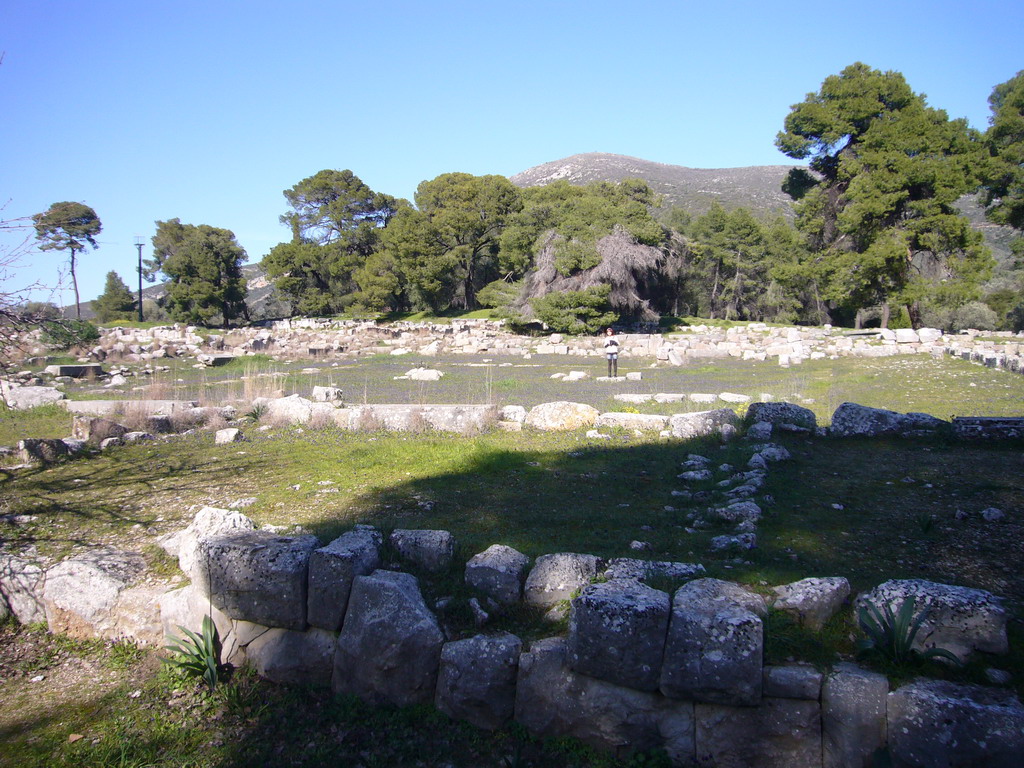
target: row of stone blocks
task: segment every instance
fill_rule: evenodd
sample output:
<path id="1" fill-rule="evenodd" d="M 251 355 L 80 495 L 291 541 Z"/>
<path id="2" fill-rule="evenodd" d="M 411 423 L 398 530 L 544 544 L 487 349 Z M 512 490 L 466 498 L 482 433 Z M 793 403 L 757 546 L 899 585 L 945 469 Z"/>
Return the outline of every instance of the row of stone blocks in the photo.
<path id="1" fill-rule="evenodd" d="M 175 601 L 191 603 L 193 613 L 211 610 L 221 628 L 226 659 L 247 660 L 267 679 L 333 687 L 371 702 L 407 705 L 432 701 L 447 714 L 485 728 L 498 728 L 513 718 L 540 736 L 571 736 L 618 753 L 661 748 L 679 765 L 695 760 L 721 765 L 868 766 L 875 751 L 886 747 L 906 765 L 1013 764 L 1024 743 L 1024 713 L 1016 699 L 979 689 L 925 680 L 889 693 L 885 677 L 843 664 L 826 677 L 809 666 L 762 667 L 764 600 L 737 585 L 708 578 L 686 583 L 671 597 L 632 578 L 615 578 L 585 587 L 571 605 L 569 637 L 537 641 L 525 653 L 520 639 L 505 632 L 449 642 L 411 574 L 380 569 L 380 534 L 361 526 L 322 548 L 313 536 L 287 538 L 250 530 L 198 541 L 191 570 L 194 586 L 165 597 L 165 625 L 186 614 L 174 608 Z M 518 600 L 527 558 L 509 548 L 492 548 L 471 560 L 466 579 L 499 602 Z M 418 553 L 442 553 L 435 566 L 444 567 L 451 542 L 433 532 Z M 556 583 L 547 598 L 569 594 Z M 583 554 L 572 562 L 593 565 Z"/>

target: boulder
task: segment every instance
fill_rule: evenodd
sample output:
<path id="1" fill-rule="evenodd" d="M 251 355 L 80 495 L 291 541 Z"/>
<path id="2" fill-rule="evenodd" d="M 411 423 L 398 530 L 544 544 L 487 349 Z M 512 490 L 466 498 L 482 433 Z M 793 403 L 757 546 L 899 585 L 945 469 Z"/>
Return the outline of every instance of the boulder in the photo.
<path id="1" fill-rule="evenodd" d="M 538 557 L 526 580 L 524 591 L 525 601 L 530 604 L 546 607 L 551 607 L 562 601 L 569 600 L 575 592 L 584 588 L 597 576 L 601 560 L 594 555 L 570 553 L 555 553 Z"/>
<path id="2" fill-rule="evenodd" d="M 885 745 L 887 738 L 886 708 L 887 704 L 888 682 L 884 675 L 868 671 L 849 663 L 838 663 L 826 677 L 821 690 L 823 768 L 873 768 L 873 754 Z"/>
<path id="3" fill-rule="evenodd" d="M 546 431 L 573 430 L 585 427 L 592 427 L 599 416 L 598 410 L 588 405 L 564 401 L 543 403 L 532 408 L 527 415 L 525 422 L 526 426 Z"/>
<path id="4" fill-rule="evenodd" d="M 753 423 L 748 427 L 744 436 L 747 440 L 762 441 L 770 439 L 773 431 L 773 425 L 767 422 L 759 421 Z"/>
<path id="5" fill-rule="evenodd" d="M 500 605 L 513 605 L 520 599 L 524 574 L 529 561 L 527 556 L 508 546 L 496 544 L 484 551 L 473 556 L 467 563 L 465 570 L 465 583 L 481 591 Z"/>
<path id="6" fill-rule="evenodd" d="M 311 554 L 319 545 L 315 536 L 282 537 L 267 531 L 240 531 L 202 540 L 198 545 L 193 583 L 209 597 L 212 603 L 230 617 L 255 623 L 300 631 L 305 630 L 307 619 L 307 587 L 308 565 Z"/>
<path id="7" fill-rule="evenodd" d="M 792 615 L 801 624 L 815 631 L 820 631 L 828 620 L 838 611 L 850 594 L 850 585 L 845 577 L 811 577 L 773 588 L 776 597 L 772 607 Z"/>
<path id="8" fill-rule="evenodd" d="M 572 737 L 624 759 L 634 752 L 664 749 L 674 765 L 690 764 L 694 757 L 694 722 L 692 702 L 675 702 L 653 693 L 643 692 L 573 672 L 566 662 L 566 641 L 561 638 L 548 638 L 533 643 L 529 651 L 520 657 L 516 694 L 515 719 L 535 736 L 546 739 Z"/>
<path id="9" fill-rule="evenodd" d="M 45 572 L 39 564 L 9 553 L 0 552 L 0 599 L 20 623 L 29 624 L 41 622 L 46 620 L 44 600 Z"/>
<path id="10" fill-rule="evenodd" d="M 240 429 L 234 428 L 227 428 L 216 431 L 215 436 L 215 445 L 229 444 L 237 442 L 241 442 L 245 439 Z"/>
<path id="11" fill-rule="evenodd" d="M 309 559 L 307 608 L 307 620 L 312 626 L 332 631 L 340 630 L 343 622 L 354 577 L 370 574 L 381 566 L 380 548 L 382 541 L 381 535 L 376 529 L 366 526 L 358 526 L 353 531 L 347 532 L 327 545 L 312 552 Z"/>
<path id="12" fill-rule="evenodd" d="M 31 438 L 26 438 L 18 441 L 19 460 L 24 463 L 34 463 L 49 464 L 64 456 L 69 455 L 70 451 L 67 445 L 61 439 Z"/>
<path id="13" fill-rule="evenodd" d="M 1017 768 L 1024 753 L 1024 709 L 1016 696 L 1005 690 L 933 680 L 916 680 L 888 694 L 887 710 L 889 749 L 894 765 L 927 767 L 982 766 L 989 768 Z"/>
<path id="14" fill-rule="evenodd" d="M 527 415 L 526 408 L 516 405 L 508 405 L 502 407 L 500 411 L 499 417 L 501 421 L 512 422 L 521 424 L 525 422 Z"/>
<path id="15" fill-rule="evenodd" d="M 755 706 L 760 701 L 763 681 L 762 669 L 763 631 L 761 618 L 751 609 L 763 608 L 763 600 L 759 605 L 755 596 L 737 585 L 713 579 L 701 579 L 682 586 L 674 595 L 660 683 L 661 692 L 670 697 L 733 705 Z"/>
<path id="16" fill-rule="evenodd" d="M 401 559 L 416 567 L 432 573 L 443 573 L 450 568 L 454 560 L 456 545 L 455 537 L 449 532 L 442 530 L 422 530 L 395 529 L 389 538 L 389 543 Z"/>
<path id="17" fill-rule="evenodd" d="M 787 768 L 799 766 L 817 766 L 821 764 L 821 735 L 820 706 L 817 701 L 765 698 L 755 707 L 740 707 L 699 703 L 695 705 L 695 745 L 698 764 L 750 768 Z"/>
<path id="18" fill-rule="evenodd" d="M 660 415 L 622 412 L 607 412 L 599 415 L 594 425 L 598 428 L 619 428 L 628 430 L 657 431 L 665 429 L 668 423 L 669 417 Z"/>
<path id="19" fill-rule="evenodd" d="M 314 386 L 312 390 L 312 398 L 314 402 L 328 402 L 330 403 L 343 401 L 343 393 L 342 388 L 330 386 Z"/>
<path id="20" fill-rule="evenodd" d="M 762 515 L 762 510 L 755 502 L 748 500 L 737 501 L 725 507 L 715 508 L 713 511 L 713 517 L 724 522 L 733 523 L 750 522 L 756 524 L 760 519 Z"/>
<path id="21" fill-rule="evenodd" d="M 373 704 L 389 703 L 400 707 L 433 701 L 439 663 L 444 636 L 435 617 L 425 605 L 416 578 L 409 574 L 379 570 L 370 575 L 357 577 L 352 588 L 346 620 L 339 636 L 334 660 L 333 689 L 336 693 L 354 694 Z"/>
<path id="22" fill-rule="evenodd" d="M 634 689 L 652 691 L 658 688 L 666 636 L 669 623 L 670 601 L 668 594 L 635 581 L 618 579 L 588 586 L 571 603 L 566 651 L 568 665 L 574 671 Z"/>
<path id="23" fill-rule="evenodd" d="M 1007 613 L 1001 599 L 986 591 L 914 579 L 910 580 L 889 580 L 857 598 L 855 608 L 871 603 L 881 611 L 884 605 L 896 613 L 907 599 L 915 602 L 914 616 L 918 618 L 923 610 L 926 616 L 915 639 L 914 648 L 920 651 L 936 647 L 949 651 L 963 661 L 974 651 L 1003 654 L 1009 651 L 1006 631 Z"/>
<path id="24" fill-rule="evenodd" d="M 669 418 L 669 427 L 674 438 L 681 439 L 691 439 L 709 436 L 717 434 L 724 438 L 734 434 L 739 423 L 739 419 L 735 412 L 730 409 L 725 408 L 700 412 L 675 414 Z"/>
<path id="25" fill-rule="evenodd" d="M 516 692 L 516 680 L 522 643 L 518 637 L 507 632 L 494 635 L 480 635 L 467 639 L 447 643 L 442 647 L 435 698 L 435 707 L 455 719 L 464 720 L 479 728 L 495 730 L 505 725 L 513 717 Z"/>
<path id="26" fill-rule="evenodd" d="M 833 414 L 830 433 L 836 437 L 895 435 L 900 436 L 910 436 L 939 433 L 949 427 L 949 423 L 926 414 L 914 413 L 903 414 L 888 410 L 871 408 L 848 402 L 839 406 Z"/>
<path id="27" fill-rule="evenodd" d="M 301 424 L 306 423 L 319 416 L 325 419 L 332 419 L 336 409 L 333 404 L 324 402 L 313 402 L 296 394 L 286 397 L 268 399 L 264 398 L 257 398 L 252 405 L 263 405 L 266 409 L 263 421 L 274 424 Z"/>
<path id="28" fill-rule="evenodd" d="M 72 436 L 85 441 L 92 445 L 99 445 L 108 438 L 124 436 L 129 430 L 121 424 L 108 419 L 98 417 L 80 416 L 76 415 L 73 419 Z"/>
<path id="29" fill-rule="evenodd" d="M 795 427 L 812 431 L 817 428 L 816 416 L 813 411 L 795 404 L 783 402 L 755 402 L 748 407 L 745 419 L 747 424 L 766 423 L 773 425 Z"/>
<path id="30" fill-rule="evenodd" d="M 439 381 L 445 374 L 438 370 L 419 367 L 408 371 L 406 375 L 410 380 L 421 381 Z"/>
<path id="31" fill-rule="evenodd" d="M 336 633 L 316 628 L 301 632 L 277 628 L 271 628 L 248 643 L 245 649 L 247 661 L 254 667 L 260 676 L 275 683 L 319 687 L 330 686 L 337 637 Z"/>
<path id="32" fill-rule="evenodd" d="M 752 550 L 756 547 L 756 534 L 751 532 L 745 532 L 734 535 L 724 535 L 716 536 L 711 539 L 709 549 L 714 552 L 720 551 L 733 550 L 741 552 Z"/>

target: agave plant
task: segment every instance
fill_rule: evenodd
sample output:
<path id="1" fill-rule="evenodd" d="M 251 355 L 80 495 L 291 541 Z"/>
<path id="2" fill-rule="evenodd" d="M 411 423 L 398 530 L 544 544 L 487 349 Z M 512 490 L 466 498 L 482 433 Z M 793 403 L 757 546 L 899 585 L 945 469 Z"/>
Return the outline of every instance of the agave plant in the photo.
<path id="1" fill-rule="evenodd" d="M 190 677 L 201 677 L 212 690 L 216 688 L 219 677 L 219 660 L 220 644 L 216 626 L 208 614 L 203 620 L 201 633 L 197 634 L 180 625 L 179 627 L 185 637 L 170 636 L 170 643 L 164 647 L 171 655 L 162 660 Z"/>
<path id="2" fill-rule="evenodd" d="M 945 649 L 935 647 L 920 651 L 913 647 L 916 638 L 928 614 L 928 610 L 923 610 L 915 616 L 916 603 L 914 597 L 908 597 L 894 613 L 889 604 L 883 604 L 881 610 L 868 600 L 858 608 L 858 624 L 866 636 L 857 643 L 861 654 L 878 653 L 896 663 L 902 664 L 916 657 L 923 659 L 942 658 L 959 666 L 961 662 L 957 656 Z"/>

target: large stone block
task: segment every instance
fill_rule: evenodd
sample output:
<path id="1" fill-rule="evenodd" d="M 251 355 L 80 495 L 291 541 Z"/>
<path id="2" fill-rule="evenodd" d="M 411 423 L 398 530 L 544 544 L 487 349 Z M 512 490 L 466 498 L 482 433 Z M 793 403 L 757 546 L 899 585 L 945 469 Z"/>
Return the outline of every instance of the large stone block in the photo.
<path id="1" fill-rule="evenodd" d="M 888 410 L 872 408 L 848 402 L 840 405 L 833 414 L 830 433 L 837 437 L 890 435 L 907 436 L 939 432 L 950 427 L 949 423 L 926 414 L 916 413 L 904 414 Z"/>
<path id="2" fill-rule="evenodd" d="M 887 737 L 886 711 L 888 690 L 888 681 L 884 675 L 868 671 L 848 663 L 839 663 L 825 679 L 821 693 L 822 712 L 823 768 L 872 768 L 874 754 L 885 745 Z"/>
<path id="3" fill-rule="evenodd" d="M 333 687 L 335 692 L 355 694 L 372 703 L 387 703 L 402 706 L 429 702 L 433 699 L 444 636 L 433 613 L 425 606 L 416 578 L 409 574 L 379 570 L 370 575 L 357 577 L 352 588 L 345 623 L 339 636 L 334 660 Z"/>
<path id="4" fill-rule="evenodd" d="M 189 526 L 181 531 L 164 536 L 158 540 L 158 544 L 170 555 L 178 558 L 180 569 L 191 578 L 195 578 L 193 571 L 198 546 L 201 541 L 211 538 L 246 530 L 255 530 L 255 525 L 251 519 L 236 510 L 224 509 L 206 506 L 197 512 Z"/>
<path id="5" fill-rule="evenodd" d="M 215 605 L 230 617 L 264 625 L 302 631 L 307 627 L 307 585 L 309 557 L 319 544 L 315 536 L 282 537 L 266 531 L 242 531 L 200 541 L 194 569 L 196 576 L 192 581 Z"/>
<path id="6" fill-rule="evenodd" d="M 105 418 L 75 415 L 73 419 L 72 432 L 72 437 L 83 440 L 94 446 L 100 444 L 103 440 L 113 437 L 123 437 L 129 430 L 121 424 Z"/>
<path id="7" fill-rule="evenodd" d="M 345 533 L 326 546 L 316 550 L 310 555 L 308 577 L 307 620 L 310 625 L 331 631 L 340 631 L 345 614 L 353 581 L 356 576 L 368 575 L 381 566 L 380 548 L 382 541 L 381 533 L 371 527 L 359 526 L 355 530 Z"/>
<path id="8" fill-rule="evenodd" d="M 494 730 L 506 724 L 514 714 L 516 679 L 522 643 L 517 636 L 507 633 L 488 636 L 482 635 L 445 644 L 442 649 L 435 698 L 436 707 L 453 718 L 466 721 L 480 728 Z"/>
<path id="9" fill-rule="evenodd" d="M 816 631 L 820 631 L 824 625 L 839 609 L 850 594 L 850 585 L 845 577 L 811 577 L 777 587 L 773 590 L 776 596 L 773 607 L 792 615 L 800 623 Z"/>
<path id="10" fill-rule="evenodd" d="M 45 571 L 39 564 L 11 554 L 0 552 L 0 596 L 12 614 L 23 624 L 28 624 L 45 621 L 46 617 L 44 601 Z"/>
<path id="11" fill-rule="evenodd" d="M 700 412 L 673 414 L 669 420 L 669 428 L 674 438 L 683 439 L 691 439 L 716 435 L 726 438 L 735 434 L 740 421 L 737 415 L 732 409 L 725 408 Z"/>
<path id="12" fill-rule="evenodd" d="M 776 425 L 784 425 L 814 431 L 817 426 L 816 417 L 813 411 L 795 404 L 783 402 L 756 402 L 750 404 L 746 414 L 745 420 L 747 424 L 754 424 L 760 422 Z"/>
<path id="13" fill-rule="evenodd" d="M 19 460 L 24 463 L 34 463 L 49 464 L 55 462 L 58 458 L 68 455 L 70 451 L 66 443 L 61 439 L 38 438 L 25 438 L 18 441 Z"/>
<path id="14" fill-rule="evenodd" d="M 607 412 L 599 415 L 594 425 L 597 428 L 619 428 L 627 430 L 656 431 L 665 430 L 670 417 L 653 414 L 641 414 L 625 412 Z"/>
<path id="15" fill-rule="evenodd" d="M 880 610 L 887 605 L 895 614 L 906 600 L 914 600 L 916 618 L 925 612 L 925 618 L 915 639 L 914 647 L 921 651 L 932 647 L 945 648 L 963 661 L 974 651 L 1001 654 L 1007 653 L 1009 648 L 1006 632 L 1007 613 L 1001 599 L 984 590 L 975 589 L 915 579 L 911 580 L 890 580 L 857 598 L 856 607 L 870 603 Z"/>
<path id="16" fill-rule="evenodd" d="M 571 598 L 572 594 L 588 585 L 598 574 L 600 559 L 593 555 L 572 553 L 556 553 L 539 556 L 525 583 L 524 596 L 527 603 L 540 606 L 549 607 Z"/>
<path id="17" fill-rule="evenodd" d="M 448 570 L 454 561 L 456 540 L 449 531 L 420 529 L 421 530 L 397 529 L 389 536 L 389 543 L 402 560 L 416 567 L 432 573 L 441 573 Z"/>
<path id="18" fill-rule="evenodd" d="M 654 561 L 629 558 L 616 558 L 609 561 L 603 576 L 609 579 L 632 579 L 643 582 L 653 579 L 676 581 L 680 582 L 700 577 L 706 572 L 702 564 L 696 563 L 686 563 L 670 561 Z"/>
<path id="19" fill-rule="evenodd" d="M 697 762 L 701 764 L 732 768 L 811 768 L 821 765 L 821 733 L 820 704 L 815 701 L 788 699 L 764 698 L 758 707 L 737 707 L 714 704 L 695 704 L 696 733 L 695 737 Z"/>
<path id="20" fill-rule="evenodd" d="M 701 579 L 681 587 L 674 595 L 660 683 L 661 691 L 667 696 L 721 704 L 755 706 L 760 700 L 762 691 L 763 645 L 763 626 L 760 617 L 750 609 L 758 606 L 738 586 L 712 579 Z"/>
<path id="21" fill-rule="evenodd" d="M 246 658 L 261 677 L 277 683 L 324 687 L 330 686 L 337 637 L 337 633 L 315 628 L 302 632 L 276 628 L 272 628 L 257 637 L 246 645 Z"/>
<path id="22" fill-rule="evenodd" d="M 566 642 L 561 637 L 535 641 L 529 651 L 520 657 L 516 696 L 515 719 L 535 735 L 544 738 L 574 737 L 594 747 L 610 751 L 622 760 L 634 752 L 664 749 L 675 765 L 689 764 L 694 759 L 694 707 L 692 702 L 675 702 L 653 693 L 643 692 L 573 672 L 566 663 Z"/>
<path id="23" fill-rule="evenodd" d="M 889 748 L 894 765 L 909 768 L 951 768 L 963 766 L 984 766 L 988 768 L 1018 768 L 1024 753 L 1024 708 L 1016 697 L 1007 691 L 933 680 L 917 680 L 888 694 L 887 709 Z"/>
<path id="24" fill-rule="evenodd" d="M 525 420 L 526 426 L 546 431 L 571 430 L 578 429 L 582 427 L 592 427 L 599 415 L 598 410 L 588 405 L 564 401 L 558 401 L 537 405 L 530 410 Z"/>
<path id="25" fill-rule="evenodd" d="M 473 556 L 467 563 L 465 571 L 465 580 L 468 585 L 480 590 L 500 605 L 511 605 L 519 601 L 521 593 L 524 573 L 529 561 L 527 556 L 511 547 L 495 544 L 484 551 Z"/>
<path id="26" fill-rule="evenodd" d="M 575 671 L 638 690 L 654 691 L 658 688 L 670 612 L 670 599 L 668 594 L 635 581 L 618 579 L 588 586 L 571 604 L 567 645 L 568 664 Z"/>

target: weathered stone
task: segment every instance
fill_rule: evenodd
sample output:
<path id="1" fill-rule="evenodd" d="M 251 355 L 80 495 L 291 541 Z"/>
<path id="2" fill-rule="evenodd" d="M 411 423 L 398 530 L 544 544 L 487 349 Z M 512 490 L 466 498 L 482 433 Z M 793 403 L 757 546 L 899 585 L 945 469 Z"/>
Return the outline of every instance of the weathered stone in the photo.
<path id="1" fill-rule="evenodd" d="M 617 558 L 610 561 L 604 573 L 605 577 L 609 579 L 631 579 L 642 582 L 652 579 L 687 580 L 702 576 L 705 571 L 704 567 L 700 564 L 664 561 L 653 561 L 628 558 Z"/>
<path id="2" fill-rule="evenodd" d="M 124 441 L 122 437 L 109 437 L 99 441 L 99 448 L 101 451 L 110 449 L 122 445 Z"/>
<path id="3" fill-rule="evenodd" d="M 757 452 L 756 455 L 761 457 L 766 464 L 771 463 L 789 460 L 791 456 L 790 452 L 782 446 L 771 443 L 754 446 Z"/>
<path id="4" fill-rule="evenodd" d="M 762 693 L 765 697 L 795 699 L 818 701 L 821 693 L 823 674 L 810 665 L 785 665 L 763 667 Z"/>
<path id="5" fill-rule="evenodd" d="M 455 719 L 464 720 L 479 728 L 494 730 L 506 724 L 514 714 L 516 680 L 522 644 L 520 638 L 508 633 L 495 635 L 478 635 L 472 638 L 447 643 L 442 647 L 435 698 L 435 707 Z"/>
<path id="6" fill-rule="evenodd" d="M 616 580 L 590 585 L 571 603 L 567 644 L 568 665 L 575 671 L 638 690 L 654 691 L 658 688 L 666 636 L 669 623 L 670 599 L 668 594 L 631 580 Z"/>
<path id="7" fill-rule="evenodd" d="M 721 409 L 691 413 L 674 414 L 669 420 L 669 427 L 674 438 L 683 439 L 691 439 L 718 434 L 724 437 L 732 430 L 734 432 L 740 420 L 732 409 Z"/>
<path id="8" fill-rule="evenodd" d="M 874 753 L 885 745 L 887 737 L 886 707 L 889 682 L 884 675 L 868 671 L 849 663 L 839 663 L 825 679 L 821 694 L 822 710 L 823 768 L 872 768 Z"/>
<path id="9" fill-rule="evenodd" d="M 445 639 L 435 617 L 425 605 L 416 579 L 409 574 L 379 570 L 370 575 L 357 577 L 352 588 L 346 620 L 338 639 L 334 663 L 333 688 L 335 692 L 354 694 L 372 703 L 388 703 L 401 706 L 430 702 L 434 696 L 441 649 Z"/>
<path id="10" fill-rule="evenodd" d="M 607 412 L 599 415 L 594 426 L 598 428 L 619 428 L 628 430 L 659 431 L 666 428 L 668 421 L 668 417 L 654 414 L 639 414 L 624 412 Z"/>
<path id="11" fill-rule="evenodd" d="M 527 415 L 526 408 L 516 405 L 506 405 L 501 408 L 499 419 L 503 421 L 513 422 L 521 424 L 525 422 Z"/>
<path id="12" fill-rule="evenodd" d="M 751 396 L 735 393 L 727 392 L 723 392 L 718 395 L 718 398 L 724 402 L 735 403 L 746 403 L 751 400 Z"/>
<path id="13" fill-rule="evenodd" d="M 736 523 L 748 521 L 754 523 L 758 522 L 762 515 L 762 511 L 760 507 L 752 501 L 747 500 L 731 503 L 727 507 L 715 508 L 713 511 L 716 518 L 725 522 Z"/>
<path id="14" fill-rule="evenodd" d="M 104 374 L 101 364 L 60 364 L 47 366 L 44 370 L 48 374 L 59 377 L 82 378 L 93 378 L 101 376 Z"/>
<path id="15" fill-rule="evenodd" d="M 871 408 L 848 402 L 838 406 L 832 417 L 831 434 L 838 437 L 894 435 L 905 436 L 940 432 L 949 427 L 949 423 L 926 414 L 914 413 L 903 414 L 888 410 Z"/>
<path id="16" fill-rule="evenodd" d="M 19 458 L 24 463 L 36 463 L 49 464 L 70 453 L 67 445 L 61 439 L 28 438 L 18 441 Z"/>
<path id="17" fill-rule="evenodd" d="M 914 579 L 916 580 L 890 580 L 857 597 L 855 608 L 870 603 L 880 610 L 886 604 L 895 614 L 907 599 L 913 599 L 915 603 L 914 617 L 918 617 L 924 611 L 926 616 L 915 639 L 914 648 L 920 651 L 936 647 L 950 651 L 963 661 L 974 651 L 1001 654 L 1009 652 L 1006 631 L 1007 614 L 1001 599 L 986 591 Z"/>
<path id="18" fill-rule="evenodd" d="M 756 534 L 749 532 L 746 532 L 735 535 L 722 535 L 711 538 L 709 549 L 715 551 L 736 550 L 741 552 L 750 550 L 756 548 Z"/>
<path id="19" fill-rule="evenodd" d="M 216 431 L 215 435 L 215 445 L 229 444 L 237 442 L 241 442 L 245 439 L 240 429 L 234 428 L 227 428 Z"/>
<path id="20" fill-rule="evenodd" d="M 121 424 L 105 418 L 82 416 L 75 416 L 73 420 L 72 433 L 73 437 L 84 440 L 93 445 L 100 445 L 103 440 L 113 437 L 123 437 L 129 430 Z"/>
<path id="21" fill-rule="evenodd" d="M 1005 690 L 933 680 L 917 680 L 888 694 L 887 709 L 889 749 L 895 765 L 921 767 L 984 766 L 988 768 L 1017 768 L 1024 753 L 1024 709 L 1016 696 Z"/>
<path id="22" fill-rule="evenodd" d="M 194 581 L 193 569 L 199 543 L 206 539 L 242 530 L 255 530 L 255 525 L 252 520 L 240 512 L 207 506 L 200 509 L 186 529 L 160 538 L 157 543 L 170 555 L 178 558 L 180 569 Z"/>
<path id="23" fill-rule="evenodd" d="M 23 624 L 30 624 L 45 621 L 46 617 L 44 601 L 45 571 L 38 564 L 15 555 L 0 552 L 0 601 L 6 604 L 12 614 Z"/>
<path id="24" fill-rule="evenodd" d="M 419 529 L 421 530 L 395 529 L 389 538 L 389 543 L 402 559 L 416 567 L 432 573 L 441 573 L 447 571 L 454 561 L 456 542 L 454 537 L 449 531 Z"/>
<path id="25" fill-rule="evenodd" d="M 748 768 L 789 768 L 818 766 L 821 762 L 821 737 L 820 706 L 818 702 L 789 699 L 765 698 L 757 707 L 739 707 L 698 703 L 695 707 L 696 731 L 696 756 L 699 764 Z"/>
<path id="26" fill-rule="evenodd" d="M 551 638 L 534 642 L 529 651 L 520 657 L 516 696 L 515 720 L 540 738 L 574 737 L 596 748 L 607 750 L 623 760 L 634 752 L 664 749 L 673 764 L 685 765 L 694 759 L 694 722 L 692 702 L 674 702 L 656 694 L 639 691 L 573 672 L 566 663 L 566 641 L 561 638 Z"/>
<path id="27" fill-rule="evenodd" d="M 5 381 L 0 387 L 6 403 L 11 409 L 24 410 L 57 402 L 66 399 L 66 394 L 54 388 L 42 386 L 18 386 Z"/>
<path id="28" fill-rule="evenodd" d="M 737 585 L 713 579 L 701 579 L 682 586 L 674 595 L 660 683 L 661 690 L 666 696 L 735 705 L 757 705 L 762 691 L 763 628 L 761 619 L 750 609 L 758 607 L 753 595 Z"/>
<path id="29" fill-rule="evenodd" d="M 266 531 L 241 531 L 199 541 L 193 583 L 209 597 L 214 605 L 232 618 L 301 631 L 307 627 L 307 579 L 310 554 L 319 546 L 315 536 L 282 537 Z"/>
<path id="30" fill-rule="evenodd" d="M 524 574 L 529 561 L 527 556 L 508 546 L 496 544 L 484 551 L 473 556 L 467 563 L 465 571 L 465 580 L 467 584 L 481 591 L 501 605 L 512 605 L 520 599 Z"/>
<path id="31" fill-rule="evenodd" d="M 445 374 L 439 370 L 423 368 L 415 368 L 408 371 L 406 375 L 410 380 L 421 381 L 439 381 Z"/>
<path id="32" fill-rule="evenodd" d="M 302 632 L 276 628 L 270 628 L 246 645 L 246 657 L 261 677 L 276 683 L 323 687 L 330 686 L 337 637 L 337 633 L 315 628 Z"/>
<path id="33" fill-rule="evenodd" d="M 585 587 L 597 576 L 601 560 L 594 555 L 570 553 L 555 553 L 538 557 L 525 582 L 524 598 L 528 604 L 551 607 L 561 601 L 570 599 L 573 593 Z"/>
<path id="34" fill-rule="evenodd" d="M 47 570 L 43 595 L 47 621 L 51 631 L 79 638 L 105 637 L 110 638 L 125 636 L 147 643 L 157 642 L 161 635 L 157 597 L 165 588 L 131 588 L 145 569 L 145 562 L 141 555 L 108 548 L 96 548 L 70 558 Z"/>
<path id="35" fill-rule="evenodd" d="M 558 401 L 537 405 L 530 410 L 525 421 L 526 426 L 546 431 L 574 430 L 583 427 L 592 427 L 600 414 L 596 409 L 588 405 L 564 401 Z"/>
<path id="36" fill-rule="evenodd" d="M 851 587 L 845 577 L 811 577 L 773 588 L 776 597 L 772 607 L 792 615 L 803 625 L 816 631 L 820 631 L 824 625 L 839 609 L 849 596 Z"/>
<path id="37" fill-rule="evenodd" d="M 370 574 L 381 566 L 380 548 L 382 541 L 381 533 L 370 527 L 361 526 L 342 535 L 327 545 L 312 552 L 309 559 L 307 620 L 312 626 L 336 632 L 341 628 L 347 608 L 351 588 L 355 577 Z"/>
<path id="38" fill-rule="evenodd" d="M 754 424 L 762 422 L 774 425 L 784 425 L 793 426 L 813 431 L 817 426 L 816 418 L 813 411 L 795 404 L 783 402 L 756 402 L 751 404 L 747 410 L 745 419 L 748 424 Z"/>
<path id="39" fill-rule="evenodd" d="M 312 390 L 312 398 L 314 402 L 340 402 L 343 398 L 343 393 L 342 388 L 330 386 L 314 386 Z"/>
<path id="40" fill-rule="evenodd" d="M 752 424 L 748 427 L 745 434 L 745 438 L 750 440 L 761 441 L 770 439 L 773 431 L 773 425 L 767 422 L 759 421 Z"/>

